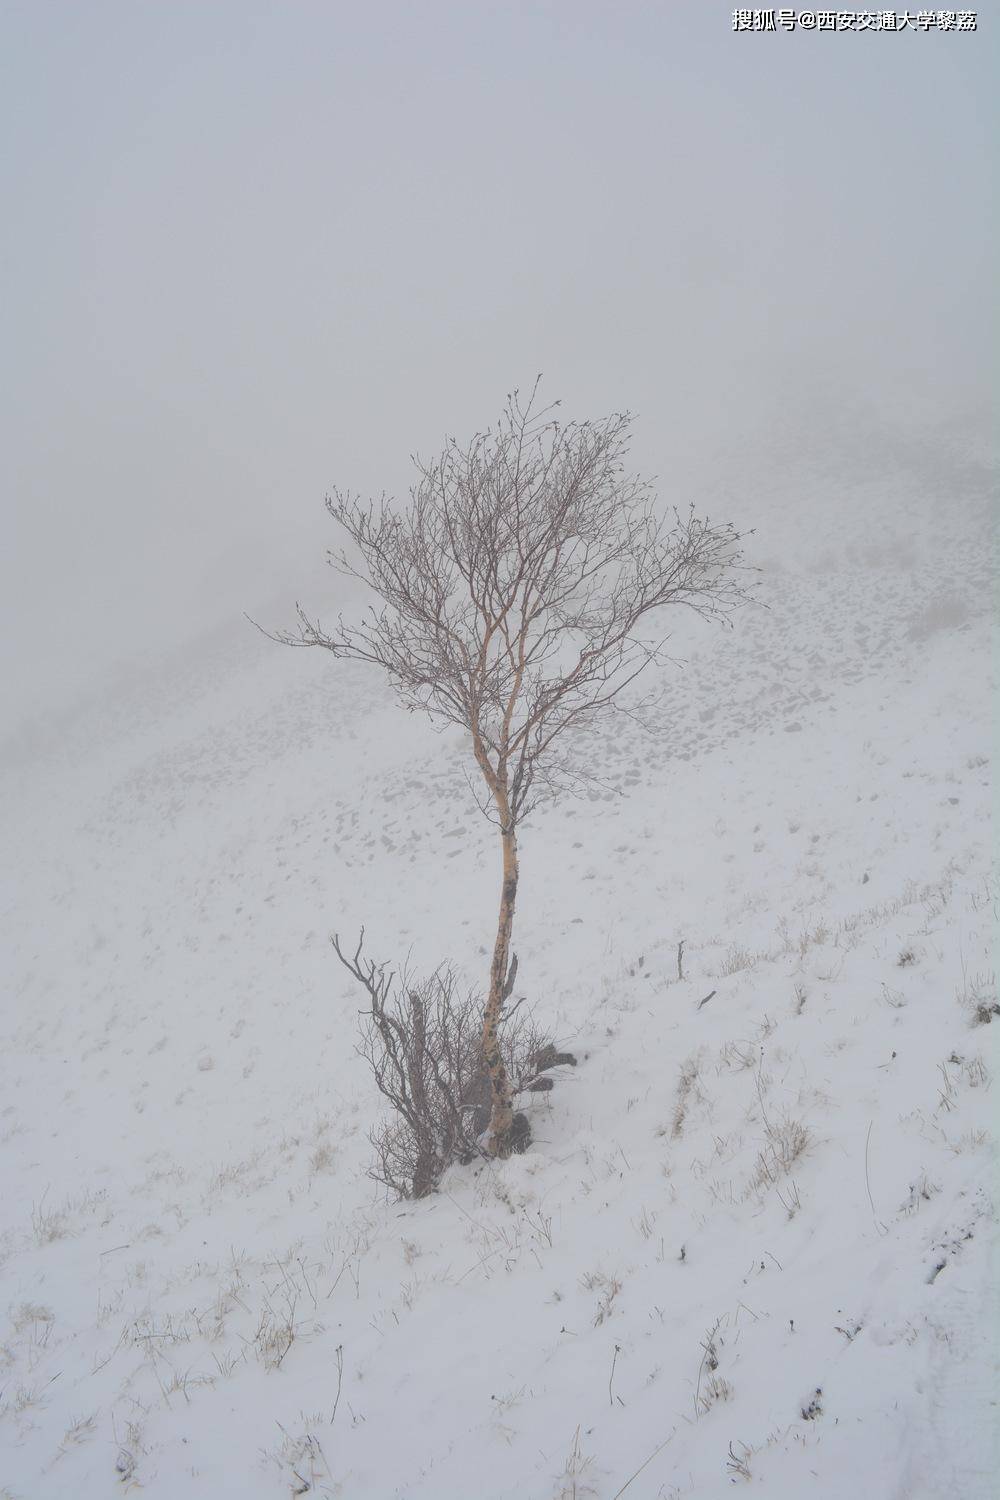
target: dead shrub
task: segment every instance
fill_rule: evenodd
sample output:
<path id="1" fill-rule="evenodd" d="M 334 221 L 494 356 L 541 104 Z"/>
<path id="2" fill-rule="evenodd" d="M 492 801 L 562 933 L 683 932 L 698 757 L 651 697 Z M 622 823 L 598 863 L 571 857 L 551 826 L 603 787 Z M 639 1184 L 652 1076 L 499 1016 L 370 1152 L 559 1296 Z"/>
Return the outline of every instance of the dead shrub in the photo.
<path id="1" fill-rule="evenodd" d="M 997 1000 L 997 985 L 995 972 L 991 971 L 987 973 L 977 973 L 971 976 L 965 974 L 963 987 L 958 993 L 958 999 L 967 1012 L 971 1026 L 987 1025 L 992 1023 L 995 1016 L 1000 1016 L 1000 1005 Z"/>
<path id="2" fill-rule="evenodd" d="M 672 1138 L 679 1138 L 682 1134 L 689 1104 L 699 1076 L 701 1064 L 700 1056 L 696 1054 L 687 1060 L 682 1067 L 678 1083 L 676 1102 L 671 1127 Z"/>
<path id="3" fill-rule="evenodd" d="M 767 1140 L 758 1155 L 750 1183 L 750 1191 L 764 1191 L 773 1186 L 790 1173 L 795 1164 L 811 1147 L 813 1138 L 809 1128 L 802 1122 L 787 1116 L 779 1121 L 765 1120 Z"/>
<path id="4" fill-rule="evenodd" d="M 339 959 L 369 994 L 370 1008 L 362 1013 L 359 1053 L 370 1065 L 377 1087 L 394 1113 L 369 1133 L 376 1155 L 370 1174 L 405 1199 L 421 1197 L 435 1190 L 446 1168 L 455 1161 L 465 1163 L 484 1153 L 480 1142 L 490 1123 L 492 1096 L 482 1050 L 483 998 L 474 991 L 461 992 L 455 970 L 445 964 L 423 979 L 404 969 L 399 974 L 362 956 L 363 931 L 353 958 L 346 957 L 335 936 L 332 943 Z M 520 1001 L 506 1014 L 498 1040 L 514 1096 L 528 1089 L 545 1069 L 572 1058 L 556 1051 L 551 1039 L 537 1028 L 530 1012 L 520 1010 Z M 514 1118 L 513 1149 L 525 1150 L 531 1138 L 527 1118 L 519 1114 Z"/>

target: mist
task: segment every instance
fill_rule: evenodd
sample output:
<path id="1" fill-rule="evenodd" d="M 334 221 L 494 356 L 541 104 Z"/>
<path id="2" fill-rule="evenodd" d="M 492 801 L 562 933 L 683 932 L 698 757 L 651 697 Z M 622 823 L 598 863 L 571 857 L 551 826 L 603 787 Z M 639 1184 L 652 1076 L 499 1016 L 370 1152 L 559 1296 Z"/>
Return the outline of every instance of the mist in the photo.
<path id="1" fill-rule="evenodd" d="M 544 373 L 544 394 L 580 418 L 627 408 L 637 412 L 635 459 L 669 501 L 701 500 L 724 480 L 741 520 L 753 521 L 754 492 L 780 460 L 908 434 L 985 428 L 992 297 L 988 178 L 996 61 L 991 10 L 974 34 L 734 34 L 728 7 L 549 3 L 494 5 L 32 4 L 6 4 L 1 25 L 5 208 L 3 653 L 7 728 L 76 700 L 130 661 L 150 660 L 207 630 L 319 596 L 323 548 L 335 541 L 321 501 L 330 486 L 402 494 L 410 483 L 409 455 L 491 422 L 509 390 Z"/>

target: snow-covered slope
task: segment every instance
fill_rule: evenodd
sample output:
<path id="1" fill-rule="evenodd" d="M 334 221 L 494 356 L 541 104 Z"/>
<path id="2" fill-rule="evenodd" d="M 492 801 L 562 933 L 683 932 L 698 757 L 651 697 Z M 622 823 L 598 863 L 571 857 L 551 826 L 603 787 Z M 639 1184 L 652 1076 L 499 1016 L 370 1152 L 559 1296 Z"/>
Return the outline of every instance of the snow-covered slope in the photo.
<path id="1" fill-rule="evenodd" d="M 497 850 L 467 791 L 463 743 L 399 712 L 376 678 L 308 653 L 283 652 L 242 628 L 7 752 L 3 814 L 7 860 L 0 1133 L 0 1497 L 276 1497 L 294 1494 L 387 1500 L 716 1497 L 743 1483 L 774 1499 L 981 1497 L 991 1492 L 997 1390 L 990 1358 L 994 1043 L 992 937 L 999 887 L 990 859 L 988 472 L 976 457 L 930 448 L 820 472 L 790 465 L 764 495 L 740 499 L 763 569 L 762 603 L 723 635 L 685 626 L 652 736 L 619 718 L 589 748 L 606 790 L 551 808 L 524 832 L 518 986 L 578 1060 L 550 1093 L 531 1095 L 532 1149 L 510 1162 L 454 1170 L 433 1199 L 390 1203 L 365 1175 L 379 1096 L 354 1049 L 359 1005 L 327 943 L 365 923 L 374 956 L 432 966 L 447 956 L 482 979 L 497 895 Z"/>

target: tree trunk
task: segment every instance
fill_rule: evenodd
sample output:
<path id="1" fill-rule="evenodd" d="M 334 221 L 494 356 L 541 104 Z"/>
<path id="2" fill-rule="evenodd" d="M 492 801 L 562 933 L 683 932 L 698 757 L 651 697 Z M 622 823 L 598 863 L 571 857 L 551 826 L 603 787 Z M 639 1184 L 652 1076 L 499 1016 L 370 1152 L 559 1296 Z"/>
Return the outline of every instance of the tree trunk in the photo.
<path id="1" fill-rule="evenodd" d="M 518 881 L 516 836 L 510 818 L 506 795 L 501 794 L 496 797 L 500 814 L 503 858 L 503 875 L 497 934 L 491 967 L 489 992 L 484 1014 L 482 1045 L 484 1061 L 491 1087 L 491 1116 L 489 1130 L 489 1150 L 493 1156 L 509 1155 L 513 1115 L 511 1082 L 500 1051 L 499 1032 L 505 996 L 504 992 L 510 958 L 511 938 Z"/>

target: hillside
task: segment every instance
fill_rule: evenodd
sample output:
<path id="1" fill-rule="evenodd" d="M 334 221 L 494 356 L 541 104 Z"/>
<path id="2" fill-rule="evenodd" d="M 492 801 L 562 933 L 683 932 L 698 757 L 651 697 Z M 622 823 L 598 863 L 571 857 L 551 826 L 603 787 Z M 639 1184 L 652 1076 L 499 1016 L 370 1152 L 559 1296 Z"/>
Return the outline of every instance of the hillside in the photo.
<path id="1" fill-rule="evenodd" d="M 534 1139 L 525 1156 L 451 1171 L 440 1195 L 415 1203 L 389 1202 L 366 1173 L 379 1096 L 355 1049 L 360 1004 L 327 941 L 365 925 L 374 956 L 430 967 L 447 957 L 483 981 L 499 878 L 494 836 L 467 792 L 463 743 L 401 713 L 374 675 L 271 645 L 240 623 L 8 747 L 4 770 L 4 986 L 0 1110 L 0 1497 L 318 1497 L 352 1500 L 712 1500 L 743 1484 L 772 1500 L 926 1500 L 991 1494 L 997 1393 L 989 1330 L 995 1322 L 995 962 L 991 947 L 1000 889 L 992 862 L 989 465 L 936 435 L 922 446 L 862 442 L 746 476 L 738 455 L 712 509 L 734 492 L 762 571 L 761 602 L 725 633 L 683 623 L 650 734 L 622 716 L 586 747 L 604 788 L 544 811 L 523 834 L 518 988 L 579 1062 L 527 1103 Z"/>

